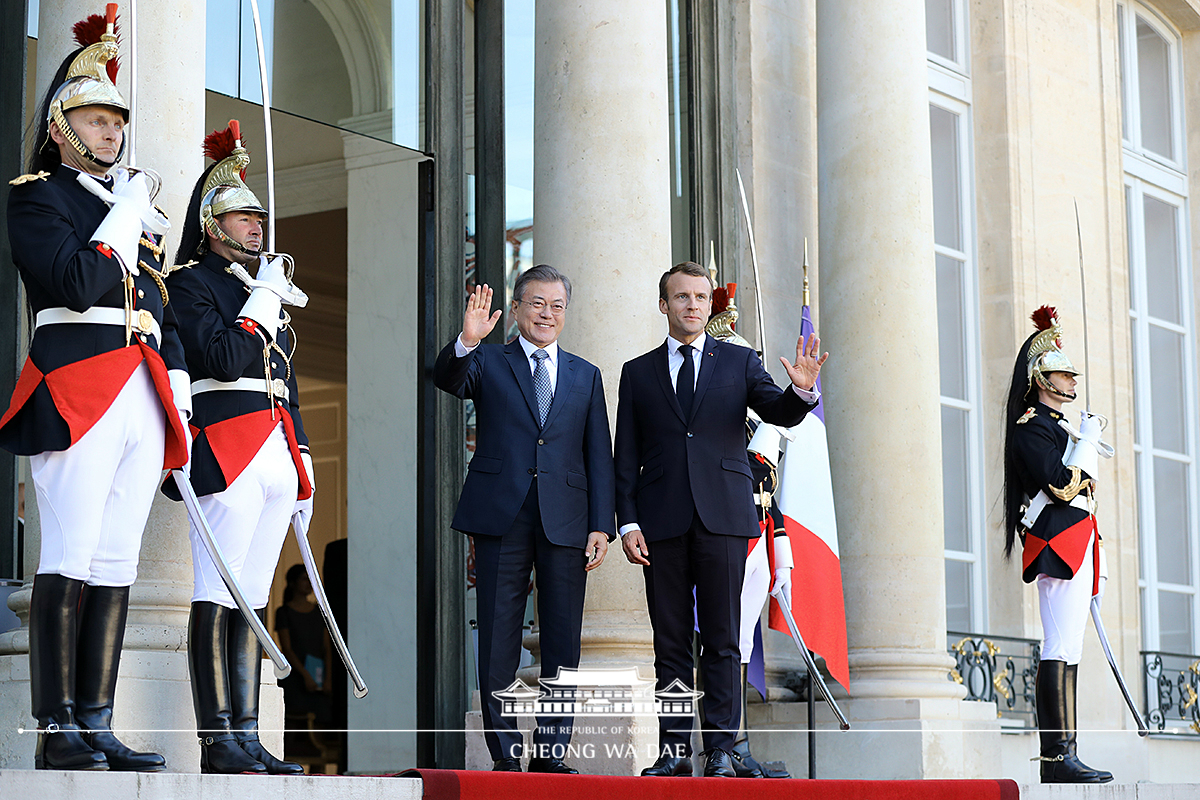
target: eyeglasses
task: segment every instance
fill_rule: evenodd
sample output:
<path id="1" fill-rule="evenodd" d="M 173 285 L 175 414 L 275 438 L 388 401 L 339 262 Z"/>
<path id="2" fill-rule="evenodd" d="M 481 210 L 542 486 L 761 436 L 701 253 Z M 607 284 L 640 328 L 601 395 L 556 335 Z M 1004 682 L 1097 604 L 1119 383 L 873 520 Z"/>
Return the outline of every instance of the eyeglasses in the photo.
<path id="1" fill-rule="evenodd" d="M 544 300 L 539 298 L 532 301 L 526 301 L 520 298 L 516 302 L 530 306 L 535 312 L 540 313 L 548 307 L 552 315 L 557 316 L 561 316 L 565 311 L 566 307 L 565 303 L 558 302 L 547 304 Z"/>

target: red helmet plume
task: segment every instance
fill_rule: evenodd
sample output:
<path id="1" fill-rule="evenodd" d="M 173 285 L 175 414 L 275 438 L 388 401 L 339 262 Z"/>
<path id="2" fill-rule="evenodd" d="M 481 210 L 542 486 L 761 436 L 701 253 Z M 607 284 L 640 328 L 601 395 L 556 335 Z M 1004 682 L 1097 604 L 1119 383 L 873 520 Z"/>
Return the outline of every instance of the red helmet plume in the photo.
<path id="1" fill-rule="evenodd" d="M 203 145 L 203 154 L 214 162 L 219 162 L 233 155 L 234 150 L 238 143 L 239 137 L 233 129 L 236 125 L 236 121 L 231 120 L 230 126 L 222 130 L 213 131 L 204 138 Z M 246 171 L 244 167 L 240 172 L 241 179 L 245 179 Z"/>

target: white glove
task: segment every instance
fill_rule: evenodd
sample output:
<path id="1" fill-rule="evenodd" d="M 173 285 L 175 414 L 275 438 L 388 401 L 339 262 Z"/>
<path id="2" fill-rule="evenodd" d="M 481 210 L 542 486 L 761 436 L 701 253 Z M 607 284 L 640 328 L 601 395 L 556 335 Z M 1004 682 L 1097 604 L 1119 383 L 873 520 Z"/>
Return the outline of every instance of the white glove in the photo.
<path id="1" fill-rule="evenodd" d="M 267 288 L 257 288 L 252 291 L 250 296 L 239 313 L 239 317 L 251 319 L 260 326 L 271 339 L 275 339 L 282 325 L 281 304 L 279 295 Z"/>
<path id="2" fill-rule="evenodd" d="M 1100 418 L 1094 415 L 1090 415 L 1086 412 L 1081 412 L 1080 438 L 1095 445 L 1100 442 L 1101 430 L 1101 425 Z"/>
<path id="3" fill-rule="evenodd" d="M 80 183 L 85 186 L 94 186 L 110 199 L 112 204 L 107 215 L 90 238 L 90 244 L 103 244 L 115 254 L 125 271 L 133 275 L 138 275 L 139 243 L 142 231 L 142 224 L 138 210 L 133 201 L 122 201 L 114 194 L 109 192 L 92 179 L 80 173 Z"/>
<path id="4" fill-rule="evenodd" d="M 289 285 L 286 275 L 284 260 L 281 256 L 269 261 L 265 255 L 260 255 L 256 278 L 256 280 L 270 288 L 276 289 L 281 296 L 289 291 Z"/>
<path id="5" fill-rule="evenodd" d="M 143 230 L 151 234 L 164 235 L 170 228 L 169 221 L 150 203 L 147 177 L 140 172 L 131 177 L 125 170 L 119 170 L 114 177 L 114 189 L 110 192 L 94 179 L 81 173 L 77 179 L 80 184 L 110 205 L 109 213 L 93 235 L 90 241 L 104 243 L 117 254 L 126 270 L 134 275 L 138 275 L 138 241 Z"/>
<path id="6" fill-rule="evenodd" d="M 1084 471 L 1089 476 L 1094 478 L 1098 476 L 1098 467 L 1099 457 L 1102 447 L 1100 440 L 1101 427 L 1099 418 L 1088 414 L 1084 411 L 1081 422 L 1079 441 L 1071 451 L 1070 456 L 1064 464 L 1077 467 Z"/>
<path id="7" fill-rule="evenodd" d="M 193 441 L 193 436 L 189 426 L 190 412 L 183 409 L 176 408 L 176 412 L 179 418 L 184 433 L 187 456 L 187 460 L 181 469 L 190 477 L 190 460 Z"/>
<path id="8" fill-rule="evenodd" d="M 794 564 L 792 550 L 789 537 L 785 535 L 773 537 L 773 549 L 775 565 L 775 580 L 770 594 L 777 594 L 781 589 L 791 602 L 791 582 L 790 578 Z"/>
<path id="9" fill-rule="evenodd" d="M 775 570 L 775 574 L 774 583 L 771 590 L 771 594 L 777 594 L 781 592 L 788 598 L 789 604 L 791 603 L 791 578 L 792 568 L 779 568 Z"/>
<path id="10" fill-rule="evenodd" d="M 301 308 L 307 306 L 308 296 L 286 278 L 285 260 L 281 255 L 268 263 L 266 256 L 261 256 L 256 278 L 251 278 L 243 266 L 239 264 L 231 265 L 230 271 L 247 285 L 253 288 L 266 288 L 276 293 L 283 303 Z"/>
<path id="11" fill-rule="evenodd" d="M 297 501 L 293 513 L 294 521 L 303 528 L 303 532 L 307 533 L 310 524 L 313 511 L 313 497 L 315 493 L 315 481 L 311 456 L 307 453 L 301 453 L 301 459 L 307 474 L 308 480 L 314 492 L 306 499 Z"/>
<path id="12" fill-rule="evenodd" d="M 1099 604 L 1102 600 L 1105 592 L 1106 585 L 1108 578 L 1108 572 L 1106 554 L 1098 538 L 1092 546 L 1099 547 L 1099 579 L 1097 583 L 1098 589 L 1094 597 Z"/>

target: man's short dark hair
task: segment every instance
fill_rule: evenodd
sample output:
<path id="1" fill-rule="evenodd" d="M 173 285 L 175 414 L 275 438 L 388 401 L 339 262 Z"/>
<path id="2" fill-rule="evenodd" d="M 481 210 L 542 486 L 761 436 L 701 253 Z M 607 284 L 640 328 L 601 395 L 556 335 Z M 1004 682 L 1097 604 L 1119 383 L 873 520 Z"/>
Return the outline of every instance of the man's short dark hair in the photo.
<path id="1" fill-rule="evenodd" d="M 563 274 L 551 266 L 543 264 L 535 266 L 520 274 L 515 283 L 513 291 L 513 300 L 522 300 L 526 285 L 534 281 L 546 283 L 561 283 L 565 291 L 567 305 L 570 303 L 572 288 L 570 280 Z"/>
<path id="2" fill-rule="evenodd" d="M 667 301 L 667 284 L 671 275 L 681 273 L 691 276 L 698 277 L 703 277 L 709 281 L 711 291 L 712 285 L 712 280 L 709 272 L 696 262 L 686 261 L 675 265 L 661 276 L 659 284 L 659 289 L 660 299 Z"/>

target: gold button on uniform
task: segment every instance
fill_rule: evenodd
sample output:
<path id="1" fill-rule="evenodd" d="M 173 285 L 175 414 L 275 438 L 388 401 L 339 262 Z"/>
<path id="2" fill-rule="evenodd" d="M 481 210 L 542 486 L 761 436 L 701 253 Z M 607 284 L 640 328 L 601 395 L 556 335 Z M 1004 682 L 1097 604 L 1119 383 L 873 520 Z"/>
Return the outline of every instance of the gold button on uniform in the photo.
<path id="1" fill-rule="evenodd" d="M 137 296 L 139 299 L 143 299 L 145 295 L 144 294 L 144 290 L 140 289 L 137 292 Z"/>

